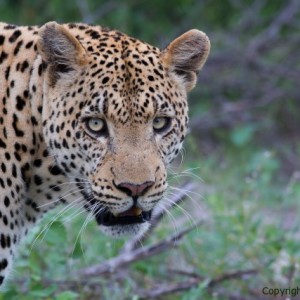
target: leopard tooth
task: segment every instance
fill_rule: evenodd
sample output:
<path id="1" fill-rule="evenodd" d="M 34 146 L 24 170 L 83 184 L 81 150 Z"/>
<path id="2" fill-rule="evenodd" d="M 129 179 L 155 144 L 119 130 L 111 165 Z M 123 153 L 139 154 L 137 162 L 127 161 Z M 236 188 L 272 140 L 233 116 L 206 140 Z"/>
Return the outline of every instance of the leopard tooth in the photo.
<path id="1" fill-rule="evenodd" d="M 134 212 L 136 216 L 138 216 L 142 214 L 142 209 L 137 207 L 135 209 L 134 207 Z"/>

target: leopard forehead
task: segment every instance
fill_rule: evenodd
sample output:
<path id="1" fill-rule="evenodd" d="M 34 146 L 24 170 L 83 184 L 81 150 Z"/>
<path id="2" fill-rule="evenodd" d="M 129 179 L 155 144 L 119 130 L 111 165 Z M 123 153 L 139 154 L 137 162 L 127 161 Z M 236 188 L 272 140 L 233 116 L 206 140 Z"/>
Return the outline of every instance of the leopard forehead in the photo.
<path id="1" fill-rule="evenodd" d="M 64 106 L 74 106 L 74 101 L 69 101 L 69 98 L 77 99 L 84 108 L 82 112 L 88 114 L 102 114 L 111 120 L 124 124 L 128 122 L 139 123 L 146 122 L 158 113 L 160 114 L 179 115 L 183 116 L 187 114 L 186 95 L 184 90 L 169 73 L 161 58 L 161 51 L 157 48 L 119 32 L 96 27 L 92 29 L 83 25 L 70 24 L 70 31 L 83 46 L 88 57 L 85 67 L 71 83 L 68 88 L 64 85 L 58 89 L 58 99 L 64 99 Z"/>

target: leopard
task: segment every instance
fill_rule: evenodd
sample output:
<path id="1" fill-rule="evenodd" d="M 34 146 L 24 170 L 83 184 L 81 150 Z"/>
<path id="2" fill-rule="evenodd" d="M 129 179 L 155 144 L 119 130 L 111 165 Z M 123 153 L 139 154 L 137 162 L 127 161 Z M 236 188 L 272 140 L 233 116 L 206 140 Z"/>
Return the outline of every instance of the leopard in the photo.
<path id="1" fill-rule="evenodd" d="M 192 29 L 183 33 L 161 49 L 116 30 L 97 25 L 78 23 L 59 24 L 53 21 L 40 26 L 24 26 L 0 23 L 0 286 L 4 286 L 10 274 L 20 243 L 34 225 L 49 211 L 59 205 L 80 206 L 96 223 L 104 234 L 114 237 L 139 235 L 148 228 L 156 209 L 162 203 L 168 187 L 167 168 L 179 153 L 188 130 L 188 108 L 187 95 L 196 86 L 198 74 L 204 65 L 210 52 L 210 41 L 205 33 L 197 29 Z"/>

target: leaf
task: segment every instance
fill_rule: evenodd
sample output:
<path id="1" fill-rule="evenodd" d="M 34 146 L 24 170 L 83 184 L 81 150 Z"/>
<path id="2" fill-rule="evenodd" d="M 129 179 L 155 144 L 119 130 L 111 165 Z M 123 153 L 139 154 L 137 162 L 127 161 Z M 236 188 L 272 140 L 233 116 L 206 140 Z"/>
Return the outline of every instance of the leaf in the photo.
<path id="1" fill-rule="evenodd" d="M 56 300 L 73 300 L 78 299 L 78 294 L 71 291 L 66 291 L 53 298 Z"/>
<path id="2" fill-rule="evenodd" d="M 44 239 L 47 243 L 51 244 L 60 245 L 64 245 L 67 241 L 67 234 L 66 229 L 63 223 L 59 221 L 54 221 L 49 230 L 45 233 L 45 237 Z"/>
<path id="3" fill-rule="evenodd" d="M 238 127 L 234 128 L 234 129 L 231 133 L 230 138 L 234 145 L 239 147 L 244 146 L 249 143 L 252 139 L 256 129 L 255 126 L 251 125 L 245 125 L 247 126 Z"/>
<path id="4" fill-rule="evenodd" d="M 49 297 L 54 293 L 57 287 L 55 286 L 51 286 L 47 288 L 43 288 L 44 287 L 37 285 L 36 288 L 38 289 L 34 290 L 35 287 L 33 285 L 31 292 L 30 290 L 30 296 L 36 298 L 34 299 L 39 299 Z"/>

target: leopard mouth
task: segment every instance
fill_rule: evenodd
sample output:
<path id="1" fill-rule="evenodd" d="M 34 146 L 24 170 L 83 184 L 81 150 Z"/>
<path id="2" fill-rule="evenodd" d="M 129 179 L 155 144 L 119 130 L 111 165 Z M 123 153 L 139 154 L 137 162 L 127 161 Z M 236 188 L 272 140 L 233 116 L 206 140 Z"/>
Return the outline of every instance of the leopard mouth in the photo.
<path id="1" fill-rule="evenodd" d="M 152 211 L 143 211 L 139 208 L 135 206 L 134 206 L 128 210 L 116 215 L 115 215 L 107 210 L 102 211 L 102 210 L 95 215 L 96 220 L 99 225 L 109 226 L 120 225 L 139 224 L 144 223 L 150 221 L 151 217 Z"/>

